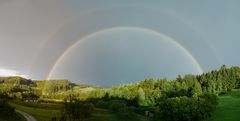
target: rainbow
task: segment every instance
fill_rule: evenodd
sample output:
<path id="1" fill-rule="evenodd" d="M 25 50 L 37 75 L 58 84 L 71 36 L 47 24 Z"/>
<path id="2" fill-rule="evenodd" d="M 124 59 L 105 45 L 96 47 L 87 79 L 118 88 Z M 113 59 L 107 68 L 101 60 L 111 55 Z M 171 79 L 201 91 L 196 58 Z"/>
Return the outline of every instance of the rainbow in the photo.
<path id="1" fill-rule="evenodd" d="M 47 80 L 50 80 L 53 73 L 57 67 L 58 65 L 64 58 L 69 52 L 82 42 L 90 38 L 95 36 L 97 34 L 113 30 L 120 29 L 135 29 L 150 32 L 159 36 L 168 41 L 172 44 L 173 44 L 183 51 L 190 59 L 194 64 L 197 68 L 199 73 L 203 73 L 203 70 L 200 64 L 199 63 L 189 51 L 183 46 L 179 43 L 174 38 L 170 37 L 167 35 L 161 32 L 155 31 L 154 30 L 142 27 L 128 26 L 116 26 L 118 27 L 113 27 L 105 29 L 100 30 L 92 33 L 80 39 L 65 50 L 61 55 L 56 61 L 53 65 L 49 72 L 47 76 Z"/>

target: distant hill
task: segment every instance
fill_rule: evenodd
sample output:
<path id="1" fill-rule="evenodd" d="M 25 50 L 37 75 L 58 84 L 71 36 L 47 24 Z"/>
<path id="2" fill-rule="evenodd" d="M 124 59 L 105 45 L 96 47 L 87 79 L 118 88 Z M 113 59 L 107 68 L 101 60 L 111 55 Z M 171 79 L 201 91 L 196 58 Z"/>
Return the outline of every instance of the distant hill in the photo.
<path id="1" fill-rule="evenodd" d="M 89 85 L 81 84 L 76 84 L 71 82 L 67 80 L 35 80 L 27 79 L 20 77 L 15 76 L 11 77 L 0 77 L 0 92 L 7 92 L 10 96 L 15 97 L 20 97 L 20 99 L 23 95 L 24 94 L 34 94 L 40 96 L 41 96 L 44 98 L 55 98 L 53 99 L 59 98 L 63 99 L 65 96 L 70 95 L 72 91 L 77 92 L 87 92 L 92 90 L 96 88 L 94 87 Z"/>
<path id="2" fill-rule="evenodd" d="M 29 79 L 27 79 L 20 77 L 15 77 L 17 76 L 13 77 L 0 77 L 0 84 L 4 84 L 2 83 L 6 84 L 19 85 L 25 85 L 33 87 L 36 87 L 37 86 L 36 83 Z"/>

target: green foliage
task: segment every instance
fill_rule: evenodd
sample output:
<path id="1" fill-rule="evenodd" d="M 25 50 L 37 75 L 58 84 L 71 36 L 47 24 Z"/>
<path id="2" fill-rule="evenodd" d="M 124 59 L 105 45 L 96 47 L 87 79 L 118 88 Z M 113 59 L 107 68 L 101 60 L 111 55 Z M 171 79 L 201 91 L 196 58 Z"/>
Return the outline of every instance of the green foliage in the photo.
<path id="1" fill-rule="evenodd" d="M 97 107 L 103 109 L 108 109 L 110 104 L 108 101 L 100 100 L 96 102 L 95 105 Z"/>
<path id="2" fill-rule="evenodd" d="M 240 116 L 239 117 L 240 111 L 240 95 L 240 91 L 239 89 L 237 90 L 235 89 L 231 91 L 224 95 L 219 96 L 218 103 L 219 101 L 219 105 L 218 105 L 216 110 L 211 119 L 207 120 L 208 121 L 238 121 Z"/>
<path id="3" fill-rule="evenodd" d="M 145 93 L 142 88 L 139 88 L 138 93 L 138 104 L 141 106 L 148 106 L 148 102 L 146 100 Z"/>
<path id="4" fill-rule="evenodd" d="M 88 96 L 90 96 L 87 98 L 92 98 L 99 99 L 103 98 L 106 94 L 106 91 L 103 89 L 97 89 L 99 88 L 95 89 L 89 92 Z"/>
<path id="5" fill-rule="evenodd" d="M 6 84 L 11 84 L 15 86 L 18 85 L 25 85 L 35 87 L 36 85 L 32 80 L 23 78 L 21 77 L 0 77 L 1 82 L 0 80 L 0 82 Z"/>
<path id="6" fill-rule="evenodd" d="M 160 120 L 163 121 L 201 121 L 208 118 L 212 116 L 212 114 L 215 109 L 217 104 L 216 101 L 216 97 L 213 95 L 202 95 L 202 96 L 195 98 L 188 97 L 182 96 L 184 97 L 178 97 L 170 98 L 163 100 L 162 101 L 159 105 L 159 109 L 156 110 L 153 120 L 156 121 Z"/>
<path id="7" fill-rule="evenodd" d="M 58 108 L 60 107 L 56 107 L 52 108 L 54 106 L 48 106 L 52 104 L 44 104 L 38 103 L 32 104 L 34 103 L 29 104 L 17 103 L 19 104 L 14 103 L 10 103 L 11 106 L 17 109 L 27 113 L 31 115 L 37 119 L 37 121 L 49 121 L 52 117 L 56 116 L 59 117 L 61 113 L 60 114 L 60 109 L 55 109 Z M 19 120 L 14 120 L 17 121 Z"/>
<path id="8" fill-rule="evenodd" d="M 92 112 L 94 111 L 94 105 L 90 103 L 85 103 L 75 100 L 74 100 L 70 102 L 66 102 L 64 108 L 63 113 L 61 119 L 63 121 L 85 121 L 83 120 L 88 119 L 92 116 Z"/>
<path id="9" fill-rule="evenodd" d="M 0 117 L 4 119 L 9 119 L 14 120 L 12 119 L 17 119 L 18 116 L 17 115 L 14 108 L 11 107 L 8 103 L 8 98 L 9 98 L 7 94 L 1 93 L 0 94 Z"/>
<path id="10" fill-rule="evenodd" d="M 131 106 L 127 106 L 126 102 L 119 100 L 114 100 L 110 102 L 110 104 L 109 109 L 114 112 L 117 113 L 120 118 L 125 119 L 134 119 L 132 118 L 136 117 L 136 113 L 134 113 L 134 111 L 135 107 Z"/>
<path id="11" fill-rule="evenodd" d="M 45 86 L 43 91 L 45 92 L 43 93 L 52 93 L 60 91 L 66 91 L 70 89 L 72 89 L 73 86 L 74 85 L 67 80 L 50 80 L 45 82 Z"/>
<path id="12" fill-rule="evenodd" d="M 158 108 L 157 109 L 154 116 L 155 119 L 172 120 L 174 121 L 173 117 L 183 121 L 194 120 L 199 121 L 207 118 L 211 116 L 217 103 L 215 97 L 212 95 L 221 95 L 227 93 L 233 89 L 240 88 L 240 67 L 235 67 L 227 68 L 225 64 L 218 70 L 214 70 L 210 72 L 199 75 L 192 75 L 178 76 L 175 80 L 159 79 L 146 79 L 134 84 L 129 84 L 117 86 L 109 88 L 92 87 L 87 85 L 80 85 L 74 84 L 66 80 L 38 81 L 33 81 L 19 77 L 10 77 L 0 78 L 0 92 L 4 92 L 8 95 L 13 98 L 24 100 L 35 96 L 39 96 L 39 101 L 43 101 L 50 100 L 54 102 L 63 100 L 70 101 L 65 107 L 64 118 L 71 118 L 79 116 L 85 118 L 89 117 L 78 109 L 73 107 L 75 105 L 76 107 L 89 109 L 89 114 L 92 114 L 88 104 L 93 104 L 99 108 L 109 109 L 120 114 L 119 116 L 126 117 L 130 117 L 135 110 L 131 110 L 135 108 L 141 108 L 142 106 Z M 78 112 L 79 115 L 70 115 L 70 111 Z M 73 97 L 78 100 L 75 102 L 71 102 Z M 168 111 L 172 111 L 176 116 L 171 115 Z M 120 102 L 113 102 L 120 99 Z M 77 103 L 83 101 L 86 103 Z M 143 114 L 144 110 L 139 114 Z M 69 107 L 72 107 L 71 111 Z"/>
<path id="13" fill-rule="evenodd" d="M 110 104 L 109 109 L 115 112 L 122 112 L 122 109 L 126 108 L 127 106 L 125 102 L 118 100 L 114 100 L 110 102 Z"/>
<path id="14" fill-rule="evenodd" d="M 33 81 L 29 79 L 25 79 L 21 77 L 0 77 L 0 92 L 4 92 L 9 94 L 9 96 L 13 96 L 15 93 L 20 92 L 30 91 L 32 89 L 30 88 L 36 87 L 35 81 L 34 83 Z"/>
<path id="15" fill-rule="evenodd" d="M 109 88 L 108 90 L 107 88 L 107 92 L 110 97 L 117 98 L 122 98 L 127 100 L 131 100 L 135 99 L 138 95 L 138 88 L 137 86 L 133 84 L 129 84 L 129 85 L 118 86 Z"/>

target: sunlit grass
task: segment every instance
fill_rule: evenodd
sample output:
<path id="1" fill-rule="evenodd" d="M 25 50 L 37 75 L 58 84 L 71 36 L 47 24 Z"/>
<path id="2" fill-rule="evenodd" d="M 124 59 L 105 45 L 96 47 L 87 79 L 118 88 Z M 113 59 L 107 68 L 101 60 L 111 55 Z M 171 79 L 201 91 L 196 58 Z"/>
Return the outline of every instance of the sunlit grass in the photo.
<path id="1" fill-rule="evenodd" d="M 131 119 L 129 119 L 125 117 L 124 119 L 118 116 L 119 115 L 111 111 L 103 109 L 95 109 L 94 114 L 93 112 L 93 117 L 88 121 L 146 121 L 146 118 L 143 116 L 138 115 L 134 115 Z"/>
<path id="2" fill-rule="evenodd" d="M 223 96 L 219 96 L 219 103 L 217 107 L 217 109 L 213 116 L 209 121 L 240 121 L 240 90 L 233 90 L 233 91 L 228 93 L 228 94 Z"/>
<path id="3" fill-rule="evenodd" d="M 40 104 L 36 104 L 37 106 L 35 108 L 33 104 L 29 105 L 20 105 L 15 103 L 11 103 L 9 104 L 19 110 L 23 111 L 31 115 L 37 119 L 39 121 L 49 121 L 52 117 L 57 116 L 55 117 L 60 117 L 61 113 L 60 109 L 57 110 L 57 107 L 54 108 L 53 109 L 51 104 L 48 104 L 51 106 L 47 106 L 47 104 L 44 105 L 47 107 L 43 108 L 40 108 L 43 106 L 39 106 Z M 124 121 L 146 121 L 146 120 L 144 116 L 136 115 L 133 118 L 129 119 L 123 119 L 117 114 L 111 111 L 104 109 L 95 108 L 95 109 L 93 113 L 91 118 L 85 121 Z M 30 106 L 32 107 L 29 107 Z"/>
<path id="4" fill-rule="evenodd" d="M 60 110 L 46 109 L 37 108 L 31 107 L 22 106 L 14 103 L 11 103 L 9 104 L 17 109 L 27 113 L 31 115 L 37 119 L 39 121 L 49 121 L 52 117 L 56 116 L 60 116 Z"/>

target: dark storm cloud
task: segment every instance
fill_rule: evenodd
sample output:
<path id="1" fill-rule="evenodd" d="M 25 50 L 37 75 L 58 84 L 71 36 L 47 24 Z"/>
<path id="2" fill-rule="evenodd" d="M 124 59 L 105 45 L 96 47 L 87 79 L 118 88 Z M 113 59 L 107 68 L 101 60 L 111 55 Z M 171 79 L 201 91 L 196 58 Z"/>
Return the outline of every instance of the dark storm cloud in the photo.
<path id="1" fill-rule="evenodd" d="M 229 65 L 239 65 L 240 59 L 235 53 L 239 51 L 239 27 L 240 29 L 239 1 L 212 0 L 194 1 L 187 0 L 181 1 L 176 0 L 170 1 L 154 1 L 150 2 L 146 0 L 128 1 L 129 0 L 113 1 L 108 0 L 99 2 L 98 0 L 89 1 L 67 0 L 43 0 L 39 1 L 33 0 L 2 0 L 0 3 L 0 68 L 10 72 L 18 72 L 24 75 L 28 75 L 32 78 L 45 79 L 53 65 L 62 53 L 71 45 L 81 38 L 99 30 L 109 28 L 116 26 L 130 26 L 145 27 L 157 31 L 162 32 L 174 38 L 190 52 L 202 66 L 205 71 L 211 70 L 217 68 L 223 63 Z"/>

